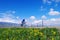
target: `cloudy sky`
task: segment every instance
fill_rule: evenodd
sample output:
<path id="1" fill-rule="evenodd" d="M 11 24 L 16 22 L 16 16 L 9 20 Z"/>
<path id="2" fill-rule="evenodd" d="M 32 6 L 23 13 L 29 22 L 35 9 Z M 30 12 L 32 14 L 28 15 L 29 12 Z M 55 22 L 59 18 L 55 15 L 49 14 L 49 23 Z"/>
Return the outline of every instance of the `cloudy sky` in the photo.
<path id="1" fill-rule="evenodd" d="M 0 22 L 8 22 L 17 23 L 21 23 L 22 19 L 26 19 L 26 23 L 29 24 L 42 24 L 42 18 L 44 22 L 44 25 L 60 25 L 60 7 L 59 3 L 60 5 L 60 0 L 0 0 Z"/>

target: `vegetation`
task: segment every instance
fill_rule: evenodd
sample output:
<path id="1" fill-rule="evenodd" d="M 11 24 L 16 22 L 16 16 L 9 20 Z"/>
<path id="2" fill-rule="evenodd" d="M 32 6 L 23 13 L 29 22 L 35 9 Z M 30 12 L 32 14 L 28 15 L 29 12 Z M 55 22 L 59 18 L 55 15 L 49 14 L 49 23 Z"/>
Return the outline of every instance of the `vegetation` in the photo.
<path id="1" fill-rule="evenodd" d="M 21 23 L 22 28 L 24 25 L 25 27 L 25 19 L 23 19 Z"/>
<path id="2" fill-rule="evenodd" d="M 56 28 L 0 28 L 0 40 L 60 40 L 60 34 Z"/>

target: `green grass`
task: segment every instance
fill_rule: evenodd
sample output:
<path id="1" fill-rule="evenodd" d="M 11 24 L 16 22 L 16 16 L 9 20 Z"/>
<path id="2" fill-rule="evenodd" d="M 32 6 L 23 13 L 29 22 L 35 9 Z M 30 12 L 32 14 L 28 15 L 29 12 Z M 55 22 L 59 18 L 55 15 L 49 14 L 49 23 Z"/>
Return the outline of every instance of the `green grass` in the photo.
<path id="1" fill-rule="evenodd" d="M 53 28 L 0 28 L 0 40 L 60 40 L 60 34 L 58 30 L 59 29 Z"/>

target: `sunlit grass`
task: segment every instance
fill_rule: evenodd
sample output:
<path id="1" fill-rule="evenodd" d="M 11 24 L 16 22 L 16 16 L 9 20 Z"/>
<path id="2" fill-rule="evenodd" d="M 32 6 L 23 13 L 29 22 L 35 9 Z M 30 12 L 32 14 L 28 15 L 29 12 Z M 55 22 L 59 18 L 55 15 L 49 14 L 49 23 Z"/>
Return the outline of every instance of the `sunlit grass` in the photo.
<path id="1" fill-rule="evenodd" d="M 60 40 L 60 34 L 58 30 L 59 29 L 53 28 L 0 28 L 0 40 Z"/>

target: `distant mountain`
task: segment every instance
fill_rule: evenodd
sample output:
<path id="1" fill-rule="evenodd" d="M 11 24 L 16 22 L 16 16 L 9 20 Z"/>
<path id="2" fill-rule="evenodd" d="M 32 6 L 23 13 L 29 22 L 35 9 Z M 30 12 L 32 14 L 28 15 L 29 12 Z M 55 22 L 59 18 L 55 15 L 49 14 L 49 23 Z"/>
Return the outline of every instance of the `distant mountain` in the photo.
<path id="1" fill-rule="evenodd" d="M 20 24 L 14 23 L 4 22 L 0 22 L 0 28 L 3 27 L 20 27 Z"/>
<path id="2" fill-rule="evenodd" d="M 14 23 L 4 22 L 0 22 L 0 28 L 11 27 L 21 27 L 21 24 Z M 24 27 L 41 27 L 43 26 L 41 25 L 30 25 L 32 26 L 27 25 Z M 60 26 L 60 25 L 47 25 L 49 26 L 45 25 L 43 27 L 55 27 Z"/>

